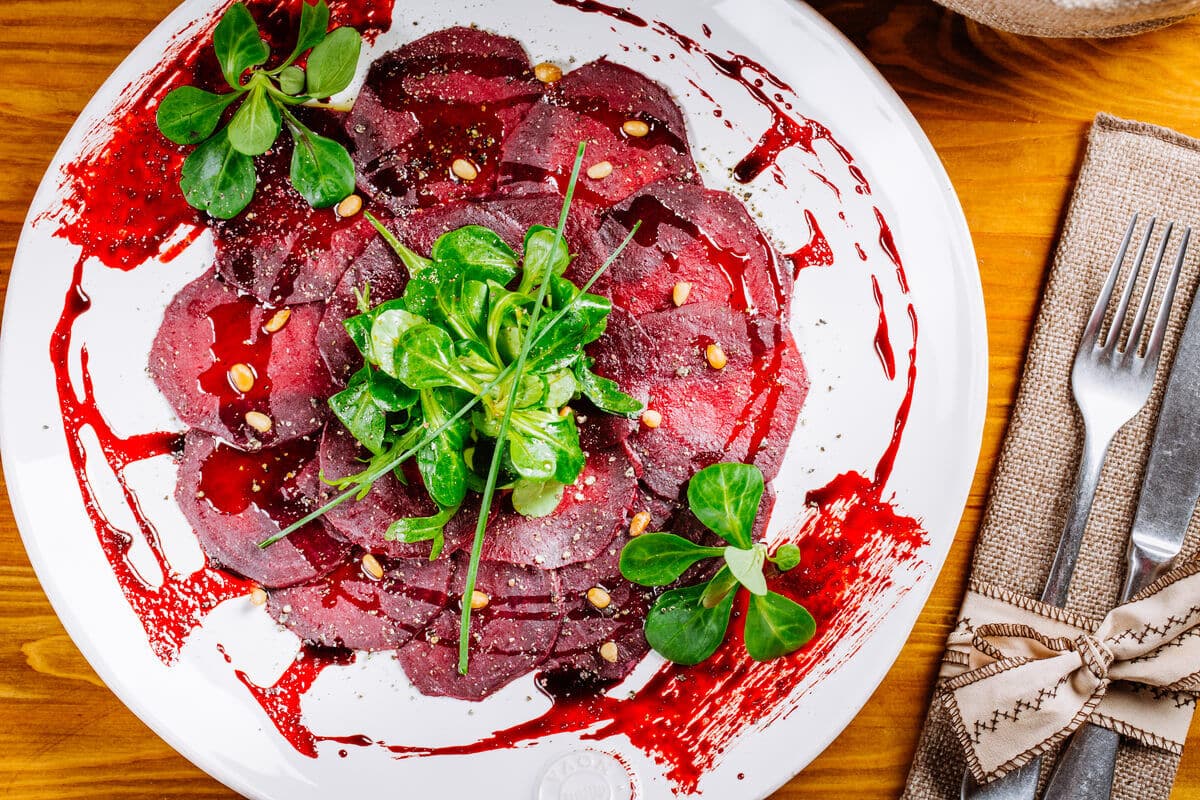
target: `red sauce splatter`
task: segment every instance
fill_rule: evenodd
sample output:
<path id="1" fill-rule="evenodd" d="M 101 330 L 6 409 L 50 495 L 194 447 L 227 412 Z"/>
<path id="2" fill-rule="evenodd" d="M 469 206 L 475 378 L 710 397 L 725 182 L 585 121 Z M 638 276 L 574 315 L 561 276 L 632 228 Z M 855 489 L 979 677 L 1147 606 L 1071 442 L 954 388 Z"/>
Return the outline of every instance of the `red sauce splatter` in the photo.
<path id="1" fill-rule="evenodd" d="M 298 752 L 311 758 L 317 758 L 317 738 L 303 722 L 301 704 L 303 698 L 323 670 L 330 666 L 350 664 L 353 660 L 353 653 L 349 651 L 324 649 L 305 645 L 273 685 L 265 687 L 257 685 L 241 670 L 236 670 L 235 674 L 259 704 L 279 732 Z M 355 737 L 355 741 L 346 743 L 358 744 L 366 740 Z"/>
<path id="2" fill-rule="evenodd" d="M 875 207 L 874 212 L 879 228 L 879 243 L 884 252 L 896 268 L 896 276 L 901 290 L 904 294 L 909 294 L 909 286 L 903 264 L 891 230 L 888 224 L 879 209 Z"/>
<path id="3" fill-rule="evenodd" d="M 572 7 L 586 13 L 599 13 L 634 26 L 643 28 L 648 26 L 647 21 L 625 9 L 593 0 L 553 0 L 559 5 Z"/>
<path id="4" fill-rule="evenodd" d="M 744 731 L 784 714 L 797 684 L 829 673 L 853 653 L 833 658 L 834 649 L 848 641 L 861 643 L 882 617 L 876 605 L 893 585 L 895 569 L 916 562 L 926 537 L 918 520 L 899 514 L 882 496 L 908 419 L 916 373 L 916 313 L 909 305 L 914 343 L 908 353 L 907 393 L 896 413 L 892 437 L 871 478 L 848 472 L 808 496 L 809 512 L 787 538 L 803 550 L 802 567 L 770 579 L 773 588 L 809 606 L 820 626 L 817 638 L 796 654 L 767 664 L 751 661 L 738 640 L 743 606 L 737 609 L 733 634 L 713 659 L 697 667 L 664 666 L 636 696 L 624 699 L 557 689 L 553 707 L 543 716 L 470 744 L 440 748 L 405 747 L 372 742 L 364 736 L 320 737 L 303 724 L 301 701 L 324 668 L 350 663 L 353 654 L 305 647 L 274 684 L 260 687 L 239 671 L 237 675 L 283 737 L 300 752 L 315 758 L 319 740 L 355 746 L 382 745 L 398 755 L 471 753 L 512 746 L 559 732 L 575 732 L 587 740 L 622 734 L 662 764 L 677 787 L 689 791 Z M 75 321 L 91 307 L 81 285 L 85 261 L 93 257 L 110 268 L 131 269 L 150 258 L 176 255 L 201 229 L 202 219 L 181 200 L 176 179 L 184 151 L 164 142 L 153 127 L 153 108 L 169 89 L 210 68 L 206 31 L 168 53 L 169 64 L 118 108 L 114 126 L 65 171 L 67 201 L 55 216 L 61 235 L 82 249 L 50 346 L 70 454 L 86 508 L 124 596 L 142 622 L 154 651 L 168 664 L 213 606 L 247 592 L 247 582 L 206 566 L 187 576 L 174 573 L 123 472 L 127 464 L 180 450 L 180 436 L 168 432 L 118 438 L 97 409 L 85 346 L 71 344 Z M 738 167 L 738 179 L 749 180 L 761 173 L 788 147 L 811 149 L 814 139 L 828 139 L 850 166 L 853 160 L 817 122 L 789 116 L 763 89 L 764 79 L 784 91 L 787 87 L 750 59 L 734 54 L 721 58 L 660 23 L 656 27 L 689 51 L 702 53 L 723 74 L 745 87 L 773 116 L 772 125 Z M 137 524 L 136 533 L 116 529 L 102 510 L 89 480 L 84 430 L 91 430 Z M 365 4 L 334 3 L 334 22 L 385 29 L 391 17 L 391 2 Z M 160 585 L 149 583 L 128 560 L 133 535 L 142 535 L 165 578 Z M 629 12 L 591 0 L 555 0 L 560 4 L 646 28 L 646 21 Z M 272 21 L 296 14 L 300 0 L 253 3 Z M 878 210 L 881 245 L 896 265 L 902 291 L 908 288 L 891 233 Z M 77 386 L 67 367 L 74 351 L 80 352 L 81 378 Z M 211 503 L 237 505 L 210 481 Z M 737 265 L 728 264 L 731 286 L 738 287 Z M 223 390 L 213 374 L 213 391 Z"/>
<path id="5" fill-rule="evenodd" d="M 792 262 L 794 269 L 794 274 L 798 276 L 801 271 L 807 267 L 818 266 L 825 267 L 834 265 L 834 255 L 827 239 L 821 230 L 813 213 L 805 209 L 805 218 L 809 232 L 809 241 L 804 245 L 792 253 L 785 256 Z"/>
<path id="6" fill-rule="evenodd" d="M 874 341 L 875 350 L 888 380 L 893 380 L 895 376 L 895 360 L 888 328 L 883 296 L 876 276 L 872 275 L 871 278 L 873 294 L 878 310 L 878 321 Z"/>

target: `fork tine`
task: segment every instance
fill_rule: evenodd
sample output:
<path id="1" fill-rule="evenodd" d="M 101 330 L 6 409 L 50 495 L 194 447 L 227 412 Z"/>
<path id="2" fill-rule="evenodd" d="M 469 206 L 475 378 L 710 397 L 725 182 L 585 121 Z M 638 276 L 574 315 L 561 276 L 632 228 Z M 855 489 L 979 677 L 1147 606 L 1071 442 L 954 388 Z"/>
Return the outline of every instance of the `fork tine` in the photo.
<path id="1" fill-rule="evenodd" d="M 1138 221 L 1139 215 L 1135 212 L 1131 218 L 1126 232 L 1104 285 L 1097 299 L 1081 338 L 1079 352 L 1084 353 L 1089 347 L 1099 347 L 1098 336 L 1118 276 Z"/>
<path id="2" fill-rule="evenodd" d="M 1173 222 L 1168 222 L 1156 254 L 1150 274 L 1147 278 L 1141 299 L 1124 348 L 1124 352 L 1138 353 L 1145 321 L 1153 296 L 1156 283 L 1161 270 L 1163 260 L 1173 229 Z"/>
<path id="3" fill-rule="evenodd" d="M 1140 245 L 1133 265 L 1130 270 L 1117 308 L 1103 346 L 1107 350 L 1114 350 L 1124 324 L 1134 287 L 1141 269 L 1154 227 L 1156 223 L 1156 217 L 1151 217 Z"/>
<path id="4" fill-rule="evenodd" d="M 1145 359 L 1154 368 L 1160 356 L 1163 343 L 1174 297 L 1190 240 L 1191 228 L 1187 227 L 1184 232 L 1177 256 L 1167 285 L 1165 289 L 1154 327 L 1147 348 Z"/>

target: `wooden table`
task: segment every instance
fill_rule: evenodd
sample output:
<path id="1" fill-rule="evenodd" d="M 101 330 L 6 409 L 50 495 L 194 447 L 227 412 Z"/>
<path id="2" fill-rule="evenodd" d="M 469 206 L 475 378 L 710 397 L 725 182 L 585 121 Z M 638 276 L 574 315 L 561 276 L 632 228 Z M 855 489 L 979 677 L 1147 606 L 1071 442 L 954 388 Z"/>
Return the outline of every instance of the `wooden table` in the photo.
<path id="1" fill-rule="evenodd" d="M 863 711 L 827 751 L 777 795 L 777 799 L 892 798 L 900 794 L 930 690 L 939 653 L 963 590 L 974 534 L 1010 408 L 1033 314 L 1092 115 L 1102 110 L 1200 135 L 1200 21 L 1129 39 L 1110 41 L 1042 41 L 1001 34 L 966 21 L 924 0 L 814 3 L 868 55 L 909 105 L 941 155 L 963 204 L 977 250 L 987 307 L 991 353 L 989 403 L 983 449 L 968 507 L 945 568 L 900 658 Z M 62 629 L 32 572 L 6 501 L 0 503 L 0 796 L 23 798 L 229 798 L 235 795 L 184 760 L 133 716 L 101 683 Z M 0 238 L 0 292 L 5 291 L 17 237 L 40 176 L 77 114 L 114 67 L 176 4 L 176 0 L 5 0 L 0 6 Z M 1174 798 L 1200 796 L 1200 749 L 1194 746 L 1185 755 Z"/>

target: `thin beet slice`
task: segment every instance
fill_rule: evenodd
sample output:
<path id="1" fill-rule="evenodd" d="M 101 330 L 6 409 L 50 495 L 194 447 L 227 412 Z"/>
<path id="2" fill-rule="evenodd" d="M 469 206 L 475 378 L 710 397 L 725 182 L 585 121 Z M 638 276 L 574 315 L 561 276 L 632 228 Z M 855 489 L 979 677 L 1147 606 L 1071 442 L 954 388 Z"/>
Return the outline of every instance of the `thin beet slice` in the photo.
<path id="1" fill-rule="evenodd" d="M 275 147 L 256 161 L 258 180 L 254 197 L 246 210 L 230 220 L 212 220 L 217 253 L 216 269 L 230 284 L 271 305 L 303 303 L 324 300 L 330 295 L 347 266 L 363 248 L 372 234 L 371 227 L 361 215 L 341 219 L 332 208 L 313 209 L 292 186 L 289 177 L 293 146 L 286 135 L 281 136 Z M 318 110 L 305 110 L 308 122 L 319 130 L 329 128 L 333 119 L 340 123 L 340 116 Z"/>
<path id="2" fill-rule="evenodd" d="M 364 360 L 343 326 L 344 320 L 358 314 L 356 290 L 361 292 L 368 286 L 371 306 L 396 298 L 402 294 L 408 280 L 408 272 L 393 251 L 381 237 L 369 244 L 363 252 L 343 274 L 340 282 L 326 305 L 320 322 L 317 336 L 320 353 L 334 380 L 340 385 L 345 385 L 353 373 L 362 366 Z"/>
<path id="3" fill-rule="evenodd" d="M 412 205 L 431 206 L 455 199 L 486 194 L 495 187 L 499 172 L 499 154 L 503 142 L 543 92 L 543 85 L 534 78 L 528 57 L 517 41 L 471 28 L 455 27 L 436 32 L 380 57 L 372 65 L 346 126 L 353 145 L 352 154 L 359 169 L 359 187 L 378 202 L 396 211 Z M 462 179 L 451 170 L 458 158 L 470 163 L 477 174 L 473 179 Z"/>
<path id="4" fill-rule="evenodd" d="M 312 432 L 321 426 L 326 416 L 326 399 L 331 392 L 331 381 L 316 345 L 316 331 L 322 308 L 318 303 L 292 306 L 285 325 L 273 334 L 263 328 L 276 313 L 250 297 L 238 294 L 210 270 L 182 289 L 170 303 L 150 352 L 148 370 L 182 421 L 193 428 L 218 435 L 239 446 L 249 448 L 283 442 Z M 252 389 L 242 394 L 230 382 L 229 369 L 236 364 L 248 365 L 255 377 Z M 249 426 L 245 415 L 251 411 L 265 414 L 271 419 L 271 428 L 264 432 Z"/>
<path id="5" fill-rule="evenodd" d="M 779 322 L 710 303 L 689 303 L 680 308 L 646 315 L 635 322 L 627 317 L 623 325 L 612 325 L 594 349 L 597 372 L 616 380 L 663 416 L 659 428 L 642 427 L 625 442 L 643 466 L 642 483 L 664 499 L 676 499 L 694 472 L 719 461 L 741 461 L 758 465 L 769 482 L 777 473 L 807 390 L 807 379 L 792 337 Z M 728 361 L 723 369 L 713 369 L 705 359 L 708 345 L 719 344 Z"/>
<path id="6" fill-rule="evenodd" d="M 303 585 L 270 591 L 267 609 L 273 617 L 306 641 L 329 647 L 342 647 L 372 651 L 399 648 L 422 630 L 449 602 L 448 590 L 454 566 L 450 559 L 418 559 L 380 559 L 385 574 L 380 581 L 364 573 L 360 560 L 353 558 L 328 575 Z"/>
<path id="7" fill-rule="evenodd" d="M 359 499 L 351 498 L 327 513 L 325 519 L 332 528 L 349 541 L 372 553 L 393 558 L 429 557 L 431 550 L 430 542 L 407 543 L 387 540 L 384 535 L 392 522 L 403 517 L 423 517 L 437 514 L 437 507 L 428 496 L 414 463 L 411 459 L 404 470 L 409 484 L 403 485 L 392 472 L 376 480 L 365 497 Z M 339 422 L 331 421 L 321 439 L 319 463 L 324 478 L 331 481 L 363 471 L 369 454 Z M 473 535 L 473 528 L 460 519 L 461 513 L 446 526 L 444 556 L 452 553 L 466 545 Z M 321 500 L 326 501 L 338 492 L 326 484 L 322 489 Z"/>
<path id="8" fill-rule="evenodd" d="M 512 508 L 510 495 L 498 504 L 498 510 L 490 521 L 483 547 L 483 558 L 550 569 L 593 559 L 605 550 L 621 530 L 627 528 L 637 491 L 636 469 L 624 449 L 618 445 L 602 448 L 597 445 L 601 437 L 610 436 L 610 429 L 603 417 L 597 416 L 580 425 L 580 442 L 588 457 L 584 468 L 574 485 L 565 487 L 563 498 L 552 514 L 538 518 L 525 517 Z M 472 508 L 471 518 L 479 519 Z"/>
<path id="9" fill-rule="evenodd" d="M 573 258 L 564 275 L 581 287 L 603 263 L 611 251 L 604 250 L 597 236 L 601 222 L 599 208 L 575 196 L 570 208 L 564 233 L 564 237 Z M 555 191 L 523 190 L 518 186 L 501 186 L 494 195 L 481 201 L 514 221 L 521 232 L 522 240 L 525 231 L 536 225 L 557 228 L 564 200 L 563 196 Z M 591 291 L 598 294 L 605 285 L 603 277 Z M 519 253 L 521 241 L 514 246 Z"/>
<path id="10" fill-rule="evenodd" d="M 652 182 L 665 179 L 690 182 L 698 180 L 681 111 L 665 88 L 634 70 L 602 59 L 569 72 L 528 114 L 503 147 L 502 184 L 523 184 L 564 193 L 580 142 L 588 143 L 585 169 L 605 161 L 613 167 L 611 173 L 598 178 L 582 176 L 577 190 L 579 198 L 600 207 L 610 207 Z M 649 134 L 640 137 L 628 135 L 622 127 L 628 120 L 648 124 Z"/>
<path id="11" fill-rule="evenodd" d="M 468 673 L 462 676 L 458 670 L 458 653 L 460 610 L 454 602 L 434 619 L 424 633 L 399 649 L 398 658 L 409 679 L 422 694 L 478 701 L 532 670 L 545 660 L 553 648 L 561 625 L 562 603 L 556 576 L 553 572 L 498 562 L 482 561 L 475 588 L 489 597 L 488 606 L 472 611 L 470 634 L 470 661 Z M 451 597 L 460 597 L 465 587 L 466 563 L 464 558 L 452 581 Z"/>
<path id="12" fill-rule="evenodd" d="M 642 223 L 632 242 L 608 272 L 606 286 L 613 302 L 637 316 L 673 308 L 673 289 L 680 281 L 690 284 L 688 303 L 713 303 L 778 319 L 786 311 L 792 288 L 791 274 L 778 269 L 779 258 L 741 202 L 728 193 L 665 180 L 647 186 L 607 214 L 599 236 L 600 245 L 609 251 L 615 249 L 638 221 Z"/>
<path id="13" fill-rule="evenodd" d="M 566 611 L 561 631 L 544 671 L 552 676 L 549 681 L 565 680 L 574 685 L 614 682 L 624 678 L 650 650 L 643 631 L 646 614 L 654 601 L 653 590 L 632 584 L 619 573 L 619 552 L 626 540 L 622 537 L 591 561 L 562 568 L 558 571 Z M 610 600 L 607 606 L 599 608 L 587 598 L 591 589 L 601 589 Z"/>
<path id="14" fill-rule="evenodd" d="M 315 440 L 307 437 L 252 452 L 241 451 L 203 432 L 193 431 L 186 435 L 176 492 L 176 499 L 208 556 L 222 566 L 269 587 L 287 586 L 311 580 L 334 569 L 345 558 L 350 546 L 330 536 L 318 520 L 263 550 L 256 545 L 313 510 L 316 485 Z"/>

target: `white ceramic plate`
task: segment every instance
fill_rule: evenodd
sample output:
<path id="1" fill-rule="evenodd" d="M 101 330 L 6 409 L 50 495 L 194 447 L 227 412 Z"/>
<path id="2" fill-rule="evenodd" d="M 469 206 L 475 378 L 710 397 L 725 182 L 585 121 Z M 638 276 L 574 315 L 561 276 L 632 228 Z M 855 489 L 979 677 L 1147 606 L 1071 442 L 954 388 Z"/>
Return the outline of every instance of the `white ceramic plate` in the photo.
<path id="1" fill-rule="evenodd" d="M 296 800 L 390 790 L 411 797 L 566 798 L 764 797 L 812 760 L 848 723 L 877 686 L 907 637 L 954 536 L 976 463 L 985 407 L 987 355 L 982 297 L 966 225 L 947 177 L 911 115 L 864 58 L 820 16 L 792 0 L 640 0 L 631 7 L 647 26 L 608 15 L 588 0 L 397 3 L 393 26 L 369 48 L 372 55 L 449 24 L 474 24 L 520 39 L 534 59 L 579 63 L 604 54 L 669 85 L 685 110 L 707 184 L 742 191 L 729 174 L 772 121 L 766 107 L 752 96 L 758 81 L 768 102 L 822 122 L 854 159 L 857 176 L 827 141 L 788 150 L 776 162 L 783 182 L 770 170 L 751 185 L 751 204 L 784 253 L 808 242 L 807 210 L 827 235 L 835 263 L 799 272 L 792 325 L 811 375 L 812 389 L 779 480 L 772 536 L 814 527 L 832 531 L 859 496 L 818 513 L 805 506 L 805 495 L 847 472 L 873 477 L 904 401 L 914 330 L 919 330 L 912 401 L 892 472 L 873 500 L 920 520 L 928 536 L 915 548 L 900 547 L 884 532 L 855 557 L 867 573 L 822 646 L 802 667 L 754 679 L 785 686 L 785 697 L 748 715 L 719 713 L 754 706 L 678 693 L 672 711 L 647 715 L 642 732 L 586 738 L 580 730 L 470 755 L 399 757 L 380 746 L 318 741 L 315 758 L 298 753 L 276 729 L 236 674 L 259 686 L 272 686 L 296 654 L 297 640 L 240 597 L 221 602 L 166 662 L 149 644 L 158 621 L 143 622 L 122 593 L 70 461 L 50 345 L 81 251 L 56 235 L 68 186 L 62 170 L 102 142 L 114 109 L 143 86 L 165 53 L 210 24 L 218 2 L 188 0 L 139 46 L 96 95 L 68 136 L 36 196 L 15 259 L 0 344 L 0 434 L 12 503 L 28 552 L 48 595 L 72 637 L 109 686 L 150 726 L 196 764 L 247 796 Z M 173 257 L 118 271 L 91 260 L 81 265 L 81 286 L 93 303 L 72 328 L 66 380 L 80 387 L 86 345 L 94 403 L 117 437 L 181 427 L 144 372 L 147 349 L 170 296 L 211 262 L 211 238 L 205 233 Z M 389 657 L 379 656 L 327 669 L 303 699 L 303 724 L 318 737 L 369 736 L 372 740 L 422 747 L 467 744 L 547 711 L 529 675 L 480 705 L 417 696 Z M 204 564 L 194 538 L 171 499 L 176 467 L 168 456 L 130 464 L 123 473 L 160 540 L 145 538 L 86 425 L 80 434 L 97 513 L 133 539 L 125 572 L 153 586 L 187 576 Z M 671 739 L 696 742 L 690 777 L 652 745 L 656 725 Z M 889 379 L 874 351 L 881 313 L 888 318 L 897 374 Z M 881 237 L 879 216 L 887 220 L 907 270 L 907 294 Z M 662 665 L 653 655 L 613 695 L 638 691 Z M 675 732 L 664 720 L 692 706 L 714 713 Z M 787 85 L 743 61 L 745 84 L 729 78 L 731 52 L 746 55 Z"/>

